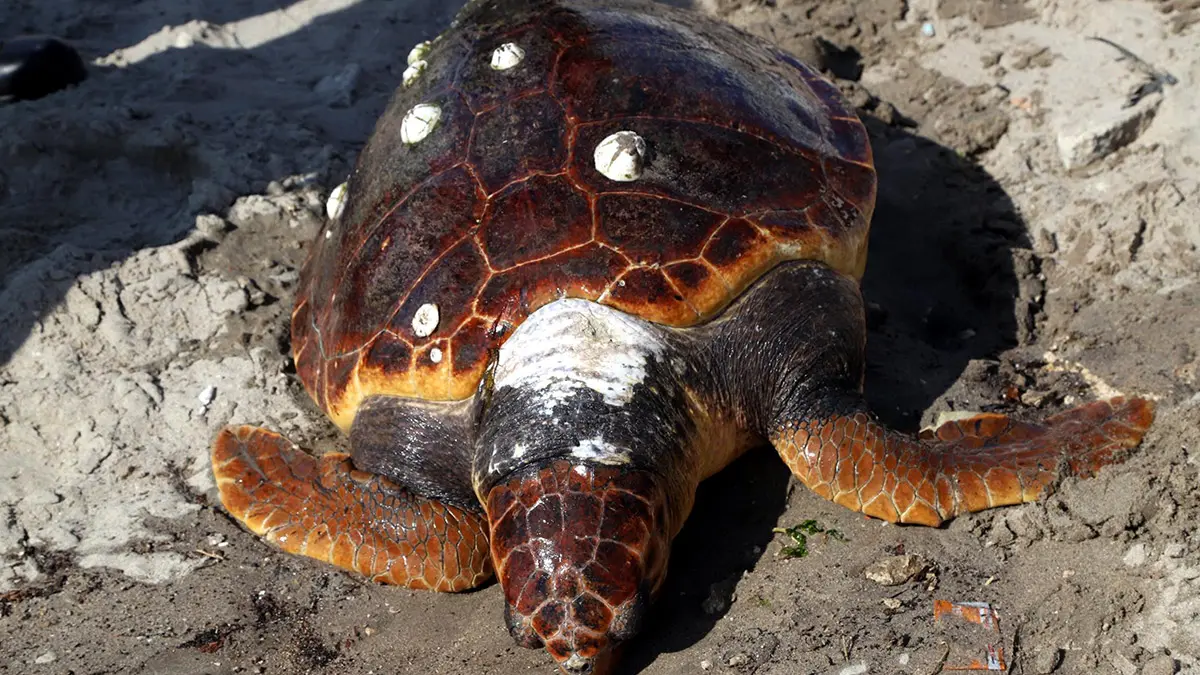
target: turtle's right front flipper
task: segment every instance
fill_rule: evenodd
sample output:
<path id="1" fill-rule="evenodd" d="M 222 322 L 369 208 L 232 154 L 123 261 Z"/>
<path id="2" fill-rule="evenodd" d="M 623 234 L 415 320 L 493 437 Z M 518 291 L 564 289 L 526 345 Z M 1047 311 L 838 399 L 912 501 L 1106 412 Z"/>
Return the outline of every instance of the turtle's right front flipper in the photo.
<path id="1" fill-rule="evenodd" d="M 248 528 L 290 553 L 306 555 L 362 574 L 375 581 L 442 591 L 461 591 L 477 586 L 492 576 L 486 524 L 482 514 L 422 498 L 383 477 L 355 470 L 348 455 L 333 452 L 317 460 L 279 435 L 262 429 L 247 426 L 224 429 L 212 448 L 212 463 L 223 506 Z"/>
<path id="2" fill-rule="evenodd" d="M 1002 415 L 983 414 L 948 423 L 920 437 L 887 429 L 868 410 L 861 393 L 866 332 L 862 299 L 855 280 L 819 263 L 790 263 L 781 265 L 748 293 L 736 318 L 716 326 L 711 352 L 722 357 L 726 390 L 758 433 L 769 438 L 798 479 L 822 496 L 844 506 L 894 522 L 937 525 L 959 514 L 1036 500 L 1064 476 L 1092 476 L 1100 467 L 1118 462 L 1141 441 L 1153 417 L 1154 403 L 1138 397 L 1091 402 L 1032 425 Z"/>
<path id="3" fill-rule="evenodd" d="M 796 477 L 820 495 L 842 505 L 893 522 L 936 525 L 958 514 L 1037 500 L 1062 476 L 1090 476 L 1103 466 L 1121 461 L 1140 441 L 1153 417 L 1153 402 L 1139 398 L 1092 402 L 1048 419 L 1041 425 L 1019 423 L 1003 415 L 985 414 L 941 425 L 935 432 L 916 438 L 886 429 L 864 411 L 823 414 L 781 422 L 771 440 Z"/>

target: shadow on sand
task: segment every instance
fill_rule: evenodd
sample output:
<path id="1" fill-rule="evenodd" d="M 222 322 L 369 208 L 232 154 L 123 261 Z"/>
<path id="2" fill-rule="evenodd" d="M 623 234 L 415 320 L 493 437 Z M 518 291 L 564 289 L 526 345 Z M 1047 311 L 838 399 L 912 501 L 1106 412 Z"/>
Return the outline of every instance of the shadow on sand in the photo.
<path id="1" fill-rule="evenodd" d="M 124 66 L 89 64 L 89 77 L 82 84 L 39 100 L 0 106 L 0 253 L 0 366 L 4 365 L 79 278 L 112 266 L 142 250 L 181 242 L 192 232 L 197 214 L 224 212 L 238 194 L 264 193 L 271 182 L 294 174 L 317 173 L 317 180 L 340 182 L 401 76 L 410 46 L 441 31 L 462 3 L 439 0 L 353 4 L 305 23 L 288 13 L 307 3 L 252 0 L 224 3 L 146 0 L 140 3 L 101 2 L 84 6 L 80 16 L 58 16 L 46 25 L 5 24 L 5 32 L 54 34 L 72 41 L 87 62 L 139 44 L 168 27 L 197 21 L 217 24 L 258 19 L 249 35 L 287 34 L 246 49 L 209 47 L 198 41 L 190 46 L 168 48 Z M 313 90 L 318 81 L 352 64 L 361 66 L 352 106 L 338 106 Z M 179 45 L 173 33 L 158 35 L 160 43 Z M 282 7 L 285 12 L 269 21 L 260 18 Z"/>

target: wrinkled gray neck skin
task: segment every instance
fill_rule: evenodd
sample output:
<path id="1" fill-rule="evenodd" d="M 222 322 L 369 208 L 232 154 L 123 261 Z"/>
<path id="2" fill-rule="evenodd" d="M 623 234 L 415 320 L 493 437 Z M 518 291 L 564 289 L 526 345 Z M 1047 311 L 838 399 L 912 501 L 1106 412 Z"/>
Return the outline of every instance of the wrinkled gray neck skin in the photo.
<path id="1" fill-rule="evenodd" d="M 560 458 L 579 464 L 593 464 L 649 470 L 664 476 L 683 469 L 687 459 L 680 453 L 680 443 L 694 436 L 697 424 L 690 414 L 689 391 L 695 390 L 699 374 L 693 362 L 693 341 L 674 331 L 597 303 L 580 299 L 562 299 L 543 306 L 525 319 L 500 349 L 494 369 L 490 395 L 483 403 L 472 473 L 477 495 L 484 496 L 494 484 L 526 467 L 539 467 Z"/>

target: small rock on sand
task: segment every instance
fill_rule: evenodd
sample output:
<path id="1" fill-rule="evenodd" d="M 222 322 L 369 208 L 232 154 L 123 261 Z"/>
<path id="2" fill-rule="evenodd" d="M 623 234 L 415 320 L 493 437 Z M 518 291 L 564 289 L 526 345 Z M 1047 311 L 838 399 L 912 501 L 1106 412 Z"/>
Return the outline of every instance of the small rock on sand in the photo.
<path id="1" fill-rule="evenodd" d="M 867 567 L 864 571 L 866 578 L 885 586 L 896 586 L 907 582 L 911 580 L 927 567 L 927 562 L 923 557 L 911 554 L 884 558 Z"/>
<path id="2" fill-rule="evenodd" d="M 1117 108 L 1113 105 L 1107 105 L 1090 113 L 1080 110 L 1075 120 L 1061 128 L 1056 139 L 1060 158 L 1065 169 L 1072 169 L 1092 164 L 1133 142 L 1149 127 L 1162 101 L 1161 95 L 1148 96 L 1136 105 L 1126 108 Z"/>

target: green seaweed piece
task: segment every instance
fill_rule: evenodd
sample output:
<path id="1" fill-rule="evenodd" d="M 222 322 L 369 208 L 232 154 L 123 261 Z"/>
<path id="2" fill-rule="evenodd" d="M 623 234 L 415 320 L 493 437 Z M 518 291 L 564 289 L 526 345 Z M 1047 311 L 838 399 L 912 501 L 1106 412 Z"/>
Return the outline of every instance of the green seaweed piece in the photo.
<path id="1" fill-rule="evenodd" d="M 798 558 L 808 556 L 808 535 L 823 534 L 828 538 L 844 541 L 846 537 L 837 529 L 827 529 L 819 525 L 815 519 L 803 520 L 800 524 L 787 528 L 774 528 L 773 532 L 786 535 L 792 539 L 794 544 L 782 546 L 779 554 L 789 558 Z"/>

